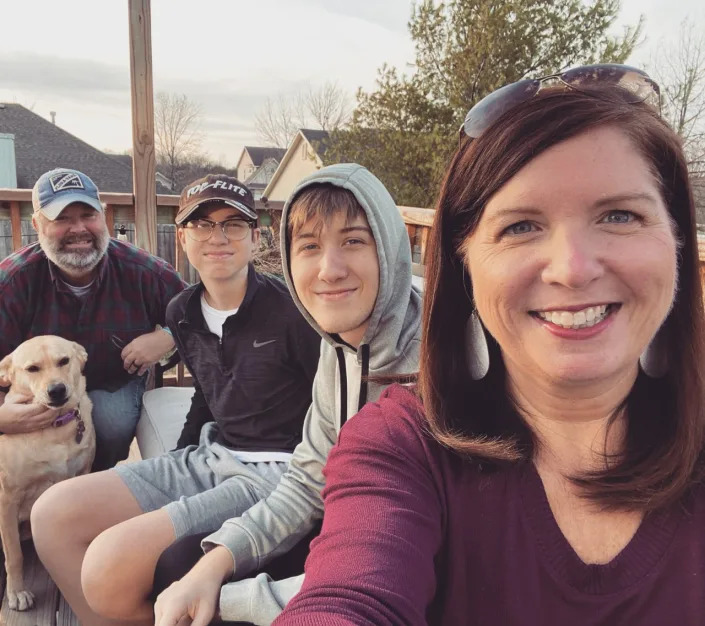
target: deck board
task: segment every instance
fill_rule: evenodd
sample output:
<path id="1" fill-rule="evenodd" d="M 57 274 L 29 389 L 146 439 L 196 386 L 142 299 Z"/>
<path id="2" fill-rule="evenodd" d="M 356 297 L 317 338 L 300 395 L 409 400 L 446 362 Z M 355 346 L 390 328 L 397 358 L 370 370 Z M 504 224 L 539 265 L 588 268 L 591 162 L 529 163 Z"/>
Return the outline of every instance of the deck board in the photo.
<path id="1" fill-rule="evenodd" d="M 39 560 L 31 542 L 23 542 L 25 583 L 35 596 L 35 608 L 22 612 L 10 610 L 3 588 L 3 600 L 0 612 L 0 625 L 5 626 L 51 626 L 55 624 L 59 595 L 58 590 Z"/>
<path id="2" fill-rule="evenodd" d="M 62 596 L 59 599 L 59 605 L 56 617 L 56 626 L 80 626 L 80 623 L 68 604 Z"/>

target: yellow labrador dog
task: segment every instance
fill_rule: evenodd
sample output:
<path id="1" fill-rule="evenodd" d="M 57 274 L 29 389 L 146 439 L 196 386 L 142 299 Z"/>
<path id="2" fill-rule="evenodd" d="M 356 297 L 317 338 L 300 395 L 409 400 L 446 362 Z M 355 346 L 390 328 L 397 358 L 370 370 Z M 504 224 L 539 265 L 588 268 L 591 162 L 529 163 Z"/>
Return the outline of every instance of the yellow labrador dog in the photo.
<path id="1" fill-rule="evenodd" d="M 19 523 L 29 519 L 32 505 L 45 490 L 55 483 L 71 477 L 89 472 L 95 455 L 95 434 L 91 417 L 91 403 L 86 393 L 86 383 L 82 371 L 88 357 L 85 349 L 77 343 L 55 336 L 37 336 L 26 341 L 0 362 L 0 378 L 10 383 L 13 392 L 20 392 L 33 398 L 33 402 L 59 409 L 59 414 L 51 427 L 28 433 L 0 435 L 0 531 L 7 575 L 6 591 L 10 608 L 22 611 L 31 608 L 34 603 L 34 595 L 25 588 L 23 573 L 23 558 L 20 544 Z"/>

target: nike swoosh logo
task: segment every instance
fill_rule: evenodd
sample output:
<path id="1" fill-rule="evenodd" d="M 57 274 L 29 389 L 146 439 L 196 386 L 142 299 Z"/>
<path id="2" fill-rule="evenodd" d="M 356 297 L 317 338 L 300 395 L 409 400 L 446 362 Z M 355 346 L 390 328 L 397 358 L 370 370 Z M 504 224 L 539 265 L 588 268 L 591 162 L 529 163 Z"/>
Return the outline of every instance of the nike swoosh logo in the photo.
<path id="1" fill-rule="evenodd" d="M 254 340 L 253 345 L 254 348 L 258 348 L 271 343 L 275 342 L 277 340 L 272 340 L 261 342 L 256 341 L 258 340 Z"/>

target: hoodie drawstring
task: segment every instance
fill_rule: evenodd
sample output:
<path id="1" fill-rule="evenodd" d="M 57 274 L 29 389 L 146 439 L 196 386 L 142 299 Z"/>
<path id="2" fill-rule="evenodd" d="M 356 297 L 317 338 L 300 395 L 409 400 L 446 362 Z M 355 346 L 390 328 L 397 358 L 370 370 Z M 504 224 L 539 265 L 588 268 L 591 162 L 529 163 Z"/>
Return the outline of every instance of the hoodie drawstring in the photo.
<path id="1" fill-rule="evenodd" d="M 347 420 L 347 376 L 346 367 L 343 349 L 337 346 L 336 351 L 339 366 L 340 384 L 340 400 L 341 404 L 340 409 L 340 429 L 344 425 Z"/>
<path id="2" fill-rule="evenodd" d="M 337 346 L 336 353 L 339 367 L 340 383 L 340 428 L 344 425 L 347 420 L 347 371 L 343 349 Z M 362 364 L 360 388 L 359 392 L 358 411 L 367 403 L 369 366 L 370 348 L 368 344 L 363 344 L 361 347 Z"/>
<path id="3" fill-rule="evenodd" d="M 367 402 L 368 386 L 369 367 L 370 349 L 369 344 L 364 344 L 361 346 L 362 358 L 362 366 L 360 390 L 359 395 L 358 410 L 359 412 Z"/>

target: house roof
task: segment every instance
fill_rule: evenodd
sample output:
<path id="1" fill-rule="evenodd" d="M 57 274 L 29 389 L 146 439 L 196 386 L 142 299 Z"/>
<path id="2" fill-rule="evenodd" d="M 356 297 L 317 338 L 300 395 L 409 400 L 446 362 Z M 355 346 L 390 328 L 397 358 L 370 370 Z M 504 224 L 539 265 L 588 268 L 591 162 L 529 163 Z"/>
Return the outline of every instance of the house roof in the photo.
<path id="1" fill-rule="evenodd" d="M 113 159 L 118 161 L 130 168 L 132 168 L 132 159 L 131 155 L 127 154 L 119 154 L 105 153 Z"/>
<path id="2" fill-rule="evenodd" d="M 244 148 L 248 153 L 255 167 L 260 167 L 265 159 L 273 158 L 280 163 L 283 157 L 286 152 L 285 148 L 258 147 L 252 146 L 245 146 Z"/>
<path id="3" fill-rule="evenodd" d="M 317 153 L 319 157 L 324 155 L 329 143 L 329 134 L 326 130 L 304 129 L 300 129 L 300 131 L 312 147 Z"/>
<path id="4" fill-rule="evenodd" d="M 132 172 L 131 165 L 125 164 L 119 155 L 108 155 L 19 104 L 8 103 L 0 105 L 0 133 L 14 134 L 15 156 L 18 188 L 32 188 L 37 180 L 43 173 L 58 167 L 66 167 L 80 170 L 89 176 L 102 192 L 132 192 Z M 158 186 L 158 193 L 170 193 L 165 188 Z"/>
<path id="5" fill-rule="evenodd" d="M 257 189 L 265 189 L 275 172 L 280 162 L 274 158 L 268 158 L 263 161 L 262 165 L 243 182 L 252 190 Z"/>
<path id="6" fill-rule="evenodd" d="M 306 141 L 318 158 L 320 160 L 328 146 L 329 140 L 329 136 L 328 131 L 308 129 L 299 129 L 288 148 L 278 167 L 264 191 L 265 195 L 270 193 L 277 180 L 285 169 L 292 156 L 296 152 L 301 141 Z"/>
<path id="7" fill-rule="evenodd" d="M 129 168 L 130 172 L 132 171 L 132 156 L 128 154 L 121 154 L 105 153 L 111 158 Z M 172 194 L 175 192 L 165 185 L 163 185 L 157 178 L 156 187 L 157 194 Z M 157 168 L 156 172 L 157 176 L 162 176 L 165 180 L 169 181 L 169 178 Z M 131 187 L 130 191 L 132 191 Z"/>

